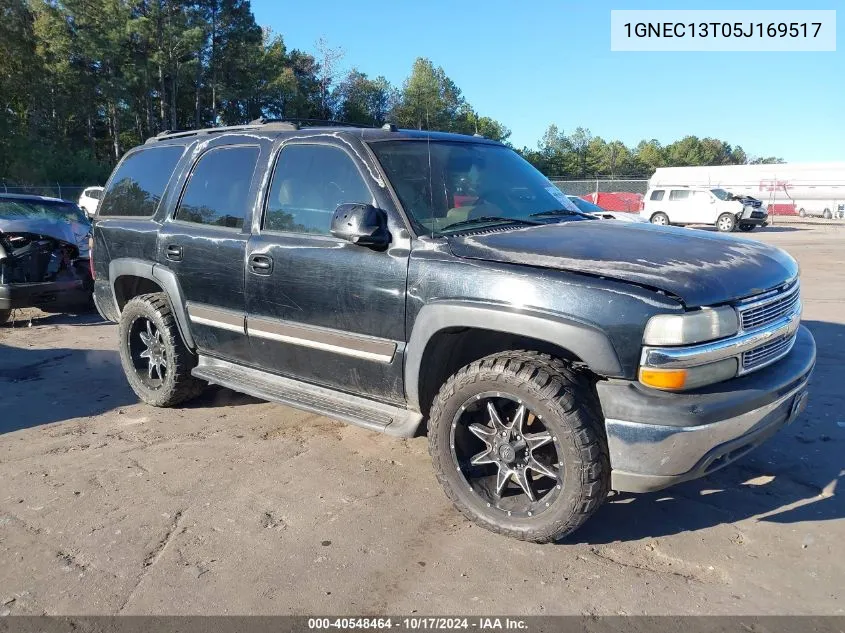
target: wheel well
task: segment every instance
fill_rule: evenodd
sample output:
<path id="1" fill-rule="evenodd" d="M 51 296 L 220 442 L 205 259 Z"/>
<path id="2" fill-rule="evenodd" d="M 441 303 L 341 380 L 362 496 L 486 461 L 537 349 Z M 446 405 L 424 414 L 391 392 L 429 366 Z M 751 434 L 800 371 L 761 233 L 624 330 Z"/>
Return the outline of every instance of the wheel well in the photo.
<path id="1" fill-rule="evenodd" d="M 516 334 L 476 328 L 447 328 L 436 333 L 427 344 L 422 358 L 419 382 L 419 401 L 422 415 L 427 415 L 433 399 L 445 381 L 460 368 L 474 361 L 495 353 L 511 350 L 531 350 L 544 353 L 575 364 L 583 364 L 582 359 L 563 347 L 541 340 Z"/>
<path id="2" fill-rule="evenodd" d="M 116 303 L 121 312 L 128 301 L 137 296 L 148 293 L 163 292 L 163 289 L 154 281 L 147 278 L 130 275 L 124 275 L 117 278 L 114 282 L 114 288 Z"/>

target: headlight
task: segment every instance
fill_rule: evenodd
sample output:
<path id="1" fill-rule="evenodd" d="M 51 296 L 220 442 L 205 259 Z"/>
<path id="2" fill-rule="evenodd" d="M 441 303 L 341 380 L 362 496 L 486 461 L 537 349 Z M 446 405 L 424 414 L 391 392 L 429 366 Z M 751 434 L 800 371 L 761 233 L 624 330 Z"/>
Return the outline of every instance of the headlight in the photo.
<path id="1" fill-rule="evenodd" d="M 658 315 L 651 318 L 646 325 L 643 342 L 647 345 L 685 345 L 722 338 L 736 334 L 738 330 L 738 319 L 736 311 L 728 306 L 718 308 L 705 308 L 684 314 Z"/>
<path id="2" fill-rule="evenodd" d="M 659 389 L 672 391 L 693 389 L 702 386 L 712 384 L 733 378 L 736 374 L 738 369 L 738 363 L 736 358 L 729 358 L 715 362 L 688 368 L 664 369 L 641 367 L 639 371 L 639 379 L 642 384 Z"/>

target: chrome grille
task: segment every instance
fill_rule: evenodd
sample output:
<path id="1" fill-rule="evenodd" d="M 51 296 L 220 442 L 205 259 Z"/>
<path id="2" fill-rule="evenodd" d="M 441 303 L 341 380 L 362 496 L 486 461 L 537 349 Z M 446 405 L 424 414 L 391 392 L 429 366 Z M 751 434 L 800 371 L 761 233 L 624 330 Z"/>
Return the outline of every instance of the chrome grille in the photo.
<path id="1" fill-rule="evenodd" d="M 742 354 L 742 369 L 746 371 L 759 368 L 774 361 L 787 354 L 790 350 L 795 341 L 796 335 L 794 334 L 770 342 L 748 351 Z"/>
<path id="2" fill-rule="evenodd" d="M 739 307 L 741 326 L 744 331 L 752 330 L 766 326 L 791 313 L 800 300 L 799 284 L 796 282 L 792 287 L 763 300 L 753 301 L 747 308 Z"/>

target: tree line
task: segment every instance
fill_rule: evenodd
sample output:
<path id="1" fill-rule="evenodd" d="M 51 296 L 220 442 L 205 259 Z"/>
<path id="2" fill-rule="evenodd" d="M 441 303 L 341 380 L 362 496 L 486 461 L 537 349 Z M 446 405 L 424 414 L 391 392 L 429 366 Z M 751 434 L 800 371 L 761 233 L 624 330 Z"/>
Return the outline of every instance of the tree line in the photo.
<path id="1" fill-rule="evenodd" d="M 400 126 L 474 134 L 508 142 L 511 132 L 504 124 L 477 112 L 442 68 L 425 58 L 417 58 L 401 86 L 394 86 L 383 76 L 372 77 L 355 68 L 342 72 L 343 51 L 319 40 L 312 52 L 288 49 L 282 36 L 257 25 L 248 0 L 0 0 L 0 180 L 20 184 L 103 182 L 119 157 L 127 150 L 161 131 L 246 123 L 259 117 L 278 118 L 335 119 L 365 125 L 381 125 L 387 120 Z M 717 140 L 688 137 L 664 147 L 655 141 L 644 141 L 632 149 L 617 141 L 607 142 L 580 127 L 568 136 L 552 124 L 535 149 L 524 148 L 517 150 L 547 175 L 583 177 L 599 174 L 649 175 L 655 166 L 683 164 L 738 164 L 750 161 L 741 148 Z"/>
<path id="2" fill-rule="evenodd" d="M 568 178 L 649 178 L 657 167 L 665 167 L 757 164 L 766 163 L 784 163 L 782 159 L 775 157 L 760 157 L 748 156 L 741 146 L 733 146 L 719 139 L 688 136 L 664 146 L 655 139 L 642 141 L 634 147 L 629 147 L 619 140 L 607 141 L 598 136 L 593 136 L 588 129 L 578 127 L 568 136 L 554 124 L 549 126 L 539 143 L 537 149 L 524 148 L 521 152 L 526 159 L 547 175 L 564 175 Z"/>

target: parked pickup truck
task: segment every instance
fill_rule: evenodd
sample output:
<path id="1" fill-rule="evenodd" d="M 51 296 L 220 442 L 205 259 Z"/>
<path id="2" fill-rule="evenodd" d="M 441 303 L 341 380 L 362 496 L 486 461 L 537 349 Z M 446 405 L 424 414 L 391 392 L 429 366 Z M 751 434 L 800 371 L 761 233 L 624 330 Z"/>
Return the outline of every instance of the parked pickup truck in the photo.
<path id="1" fill-rule="evenodd" d="M 709 474 L 741 457 L 803 412 L 816 352 L 812 335 L 802 326 L 798 266 L 786 252 L 751 240 L 647 224 L 603 222 L 583 215 L 555 186 L 510 148 L 479 137 L 384 128 L 301 127 L 293 122 L 260 120 L 244 126 L 162 134 L 127 153 L 111 175 L 94 224 L 95 300 L 103 317 L 119 323 L 119 351 L 127 379 L 139 398 L 153 406 L 177 406 L 213 383 L 401 437 L 427 432 L 436 477 L 459 510 L 482 527 L 537 543 L 557 539 L 575 530 L 601 505 L 609 490 L 647 492 Z"/>

